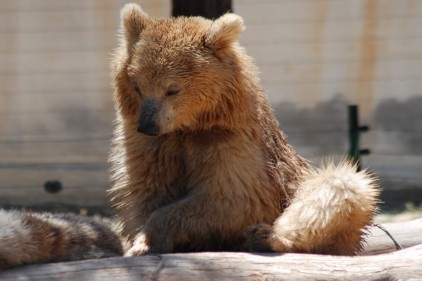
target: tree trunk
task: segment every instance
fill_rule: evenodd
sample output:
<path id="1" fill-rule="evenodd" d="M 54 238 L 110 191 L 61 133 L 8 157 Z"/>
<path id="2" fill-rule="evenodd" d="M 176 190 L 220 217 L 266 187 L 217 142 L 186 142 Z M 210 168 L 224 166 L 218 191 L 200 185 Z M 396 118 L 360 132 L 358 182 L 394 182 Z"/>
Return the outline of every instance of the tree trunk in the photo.
<path id="1" fill-rule="evenodd" d="M 232 5 L 231 0 L 172 0 L 172 16 L 176 17 L 179 16 L 200 16 L 212 19 L 218 18 L 220 16 L 228 12 L 232 11 Z"/>
<path id="2" fill-rule="evenodd" d="M 0 280 L 7 281 L 23 280 L 44 281 L 81 280 L 119 280 L 123 281 L 142 280 L 182 280 L 186 281 L 209 280 L 405 280 L 422 277 L 422 244 L 410 248 L 392 253 L 372 256 L 357 256 L 353 257 L 313 255 L 309 254 L 258 254 L 225 252 L 219 253 L 200 253 L 153 255 L 125 258 L 115 258 L 85 261 L 29 266 L 0 273 Z"/>
<path id="3" fill-rule="evenodd" d="M 383 231 L 373 227 L 369 230 L 372 234 L 368 239 L 363 254 L 389 252 L 384 254 L 363 256 L 338 256 L 303 254 L 281 254 L 237 253 L 225 252 L 151 255 L 126 258 L 116 258 L 27 266 L 0 272 L 0 280 L 10 281 L 15 280 L 53 281 L 70 280 L 120 280 L 124 281 L 143 280 L 288 280 L 422 280 L 422 219 L 409 222 L 383 225 L 403 247 L 409 248 L 395 252 L 394 244 Z"/>

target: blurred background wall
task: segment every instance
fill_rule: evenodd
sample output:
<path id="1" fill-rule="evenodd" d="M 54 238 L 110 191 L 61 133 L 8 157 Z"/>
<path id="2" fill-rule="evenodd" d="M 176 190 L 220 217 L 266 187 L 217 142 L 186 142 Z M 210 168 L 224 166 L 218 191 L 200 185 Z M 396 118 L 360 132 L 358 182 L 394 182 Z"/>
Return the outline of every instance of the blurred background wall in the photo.
<path id="1" fill-rule="evenodd" d="M 233 10 L 244 18 L 247 29 L 241 36 L 241 41 L 260 68 L 263 85 L 274 108 L 281 127 L 299 152 L 317 164 L 325 154 L 337 159 L 348 152 L 348 133 L 347 104 L 359 105 L 361 122 L 370 126 L 371 130 L 363 134 L 361 147 L 371 149 L 371 154 L 362 158 L 363 167 L 368 167 L 380 177 L 384 188 L 392 192 L 384 197 L 387 202 L 391 198 L 422 202 L 422 29 L 422 0 L 233 0 Z M 105 191 L 109 186 L 107 160 L 114 116 L 109 71 L 110 54 L 117 45 L 117 31 L 119 23 L 119 10 L 126 0 L 54 0 L 0 0 L 0 205 L 32 206 L 61 203 L 82 206 L 103 206 L 107 204 Z M 139 3 L 152 16 L 169 17 L 171 9 L 171 0 L 144 0 Z M 47 193 L 45 187 L 51 191 L 55 191 L 59 180 L 63 188 L 57 193 Z"/>

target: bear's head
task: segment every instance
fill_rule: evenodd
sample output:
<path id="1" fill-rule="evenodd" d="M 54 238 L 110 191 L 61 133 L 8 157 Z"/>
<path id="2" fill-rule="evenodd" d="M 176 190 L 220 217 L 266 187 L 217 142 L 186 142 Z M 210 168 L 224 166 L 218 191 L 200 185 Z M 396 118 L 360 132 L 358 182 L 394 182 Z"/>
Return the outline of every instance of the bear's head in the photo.
<path id="1" fill-rule="evenodd" d="M 243 21 L 238 15 L 227 14 L 213 21 L 198 17 L 182 17 L 167 19 L 152 19 L 137 4 L 126 4 L 121 12 L 122 37 L 120 46 L 115 52 L 112 67 L 114 81 L 116 107 L 120 115 L 126 122 L 137 126 L 137 130 L 145 135 L 156 136 L 180 130 L 185 131 L 207 130 L 216 127 L 229 128 L 238 126 L 246 116 L 247 99 L 244 94 L 245 90 L 245 74 L 244 65 L 246 56 L 237 43 L 237 38 L 244 28 Z"/>

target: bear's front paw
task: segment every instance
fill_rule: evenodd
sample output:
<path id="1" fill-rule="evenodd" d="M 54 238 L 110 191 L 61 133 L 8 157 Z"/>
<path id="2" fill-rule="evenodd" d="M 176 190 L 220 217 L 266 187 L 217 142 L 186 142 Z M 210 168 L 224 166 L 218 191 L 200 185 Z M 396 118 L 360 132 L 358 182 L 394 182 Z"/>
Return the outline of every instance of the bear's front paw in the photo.
<path id="1" fill-rule="evenodd" d="M 263 224 L 259 224 L 247 228 L 244 234 L 246 238 L 251 251 L 254 252 L 271 252 L 272 250 L 270 242 L 272 236 L 273 238 L 274 234 L 274 233 L 272 229 L 269 225 Z"/>
<path id="2" fill-rule="evenodd" d="M 125 255 L 126 256 L 137 256 L 144 255 L 149 253 L 149 247 L 143 244 L 134 244 Z"/>
<path id="3" fill-rule="evenodd" d="M 129 250 L 125 255 L 126 256 L 138 256 L 148 254 L 150 251 L 150 247 L 147 245 L 146 240 L 144 235 L 141 235 L 135 240 L 132 246 Z"/>

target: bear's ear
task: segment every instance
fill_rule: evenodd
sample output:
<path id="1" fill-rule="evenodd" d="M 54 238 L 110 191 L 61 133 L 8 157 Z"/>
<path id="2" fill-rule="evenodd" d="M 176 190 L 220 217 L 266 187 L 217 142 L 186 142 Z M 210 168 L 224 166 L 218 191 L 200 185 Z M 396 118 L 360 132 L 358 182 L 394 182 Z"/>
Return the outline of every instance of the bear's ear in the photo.
<path id="1" fill-rule="evenodd" d="M 140 38 L 140 34 L 146 25 L 149 20 L 149 16 L 145 13 L 139 5 L 132 3 L 125 5 L 121 10 L 120 14 L 121 18 L 121 24 L 123 32 L 124 38 L 128 47 L 133 46 Z"/>
<path id="2" fill-rule="evenodd" d="M 207 37 L 206 44 L 209 47 L 213 49 L 221 49 L 229 46 L 236 41 L 240 34 L 245 28 L 244 25 L 243 20 L 240 16 L 233 14 L 228 13 L 222 16 L 214 21 L 211 26 L 210 32 Z"/>

